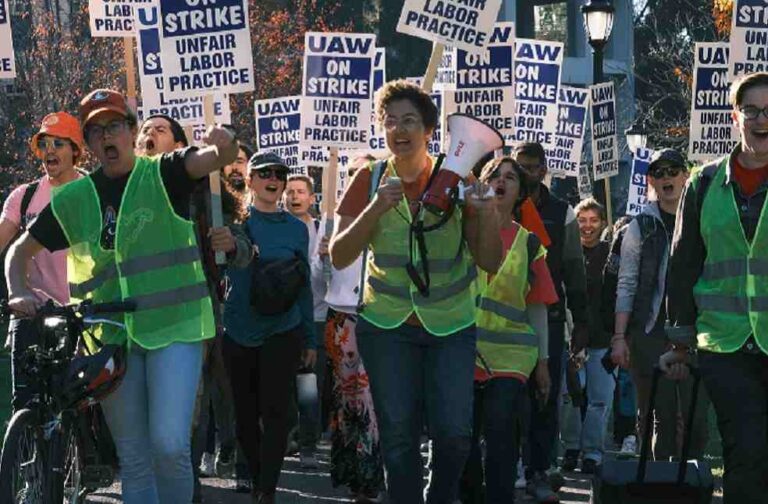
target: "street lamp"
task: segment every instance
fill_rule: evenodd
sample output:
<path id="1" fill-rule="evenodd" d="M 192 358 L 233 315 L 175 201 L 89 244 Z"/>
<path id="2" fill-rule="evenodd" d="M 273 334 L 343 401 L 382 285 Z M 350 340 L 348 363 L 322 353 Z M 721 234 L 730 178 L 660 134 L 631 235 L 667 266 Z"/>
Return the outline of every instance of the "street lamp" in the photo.
<path id="1" fill-rule="evenodd" d="M 612 30 L 615 10 L 609 0 L 588 0 L 581 8 L 588 42 L 593 50 L 593 85 L 604 81 L 603 66 L 603 50 L 609 39 Z M 606 206 L 609 222 L 612 223 L 611 195 L 609 178 L 605 178 L 604 183 L 603 200 Z M 595 185 L 595 195 L 600 199 L 599 183 Z"/>
<path id="2" fill-rule="evenodd" d="M 643 124 L 643 122 L 639 117 L 625 132 L 626 142 L 629 149 L 633 156 L 634 156 L 638 148 L 646 148 L 648 137 L 648 133 Z"/>

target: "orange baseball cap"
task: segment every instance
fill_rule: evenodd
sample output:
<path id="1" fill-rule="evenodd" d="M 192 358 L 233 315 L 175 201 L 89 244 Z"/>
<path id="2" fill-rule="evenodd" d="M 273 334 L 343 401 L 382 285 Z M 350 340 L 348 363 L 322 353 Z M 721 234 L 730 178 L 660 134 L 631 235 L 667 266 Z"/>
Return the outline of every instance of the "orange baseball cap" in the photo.
<path id="1" fill-rule="evenodd" d="M 83 127 L 92 119 L 97 115 L 107 111 L 111 111 L 126 117 L 128 116 L 128 105 L 122 94 L 116 91 L 108 89 L 97 89 L 88 94 L 81 100 L 79 109 L 80 117 Z"/>
<path id="2" fill-rule="evenodd" d="M 34 135 L 30 141 L 30 145 L 33 151 L 38 158 L 42 158 L 43 154 L 37 147 L 37 140 L 42 135 L 47 135 L 67 139 L 74 143 L 82 155 L 84 152 L 84 140 L 79 121 L 73 116 L 65 112 L 56 112 L 47 115 L 43 118 L 39 132 Z"/>

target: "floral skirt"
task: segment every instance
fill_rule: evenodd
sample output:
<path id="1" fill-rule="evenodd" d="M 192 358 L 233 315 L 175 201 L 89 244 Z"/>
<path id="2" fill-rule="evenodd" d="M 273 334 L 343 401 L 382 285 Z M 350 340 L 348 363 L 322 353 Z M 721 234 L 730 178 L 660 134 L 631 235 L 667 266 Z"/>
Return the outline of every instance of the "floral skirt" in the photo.
<path id="1" fill-rule="evenodd" d="M 329 310 L 325 330 L 325 343 L 327 354 L 332 363 L 333 387 L 331 409 L 331 425 L 332 441 L 330 474 L 334 486 L 345 485 L 355 492 L 377 491 L 384 488 L 384 479 L 377 423 L 374 411 L 368 376 L 364 368 L 357 346 L 355 331 L 357 316 Z"/>

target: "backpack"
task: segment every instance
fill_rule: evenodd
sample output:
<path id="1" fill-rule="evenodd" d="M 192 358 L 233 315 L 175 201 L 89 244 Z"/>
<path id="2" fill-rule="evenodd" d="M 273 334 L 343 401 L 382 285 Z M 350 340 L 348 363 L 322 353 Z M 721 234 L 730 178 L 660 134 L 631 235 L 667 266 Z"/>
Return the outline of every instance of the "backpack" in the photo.
<path id="1" fill-rule="evenodd" d="M 39 185 L 39 180 L 37 180 L 28 184 L 22 197 L 20 208 L 20 216 L 21 220 L 18 231 L 8 243 L 7 248 L 0 253 L 0 261 L 4 264 L 8 249 L 12 243 L 18 240 L 21 235 L 25 232 L 29 224 L 27 221 L 26 214 L 32 199 Z M 7 287 L 3 270 L 0 274 L 2 277 L 2 285 L 0 294 L 3 298 L 7 298 Z"/>

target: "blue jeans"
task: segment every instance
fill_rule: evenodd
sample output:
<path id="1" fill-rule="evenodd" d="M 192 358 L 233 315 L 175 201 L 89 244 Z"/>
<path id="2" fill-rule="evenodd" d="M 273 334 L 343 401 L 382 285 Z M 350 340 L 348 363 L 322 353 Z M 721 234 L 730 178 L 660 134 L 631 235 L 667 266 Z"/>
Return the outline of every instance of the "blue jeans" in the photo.
<path id="1" fill-rule="evenodd" d="M 586 380 L 587 398 L 587 404 L 586 413 L 582 422 L 581 410 L 571 407 L 569 397 L 565 399 L 561 430 L 566 450 L 581 450 L 585 459 L 590 459 L 598 463 L 602 462 L 607 425 L 612 406 L 615 384 L 614 374 L 609 374 L 602 365 L 601 360 L 608 349 L 604 348 L 589 348 L 587 361 L 584 368 Z"/>
<path id="2" fill-rule="evenodd" d="M 394 504 L 415 504 L 423 502 L 423 464 L 418 446 L 424 423 L 433 442 L 432 471 L 426 492 L 428 504 L 451 504 L 458 494 L 458 484 L 470 447 L 472 430 L 473 402 L 473 379 L 476 337 L 475 328 L 471 327 L 445 337 L 435 337 L 422 328 L 404 324 L 392 330 L 380 329 L 360 318 L 356 329 L 359 349 L 369 376 L 374 405 L 378 421 L 390 500 Z"/>
<path id="3" fill-rule="evenodd" d="M 194 343 L 175 343 L 161 349 L 147 351 L 134 345 L 128 355 L 127 372 L 121 385 L 102 402 L 103 411 L 114 440 L 120 461 L 123 501 L 127 504 L 150 504 L 191 503 L 193 484 L 190 449 L 192 420 L 202 364 L 202 342 Z"/>

